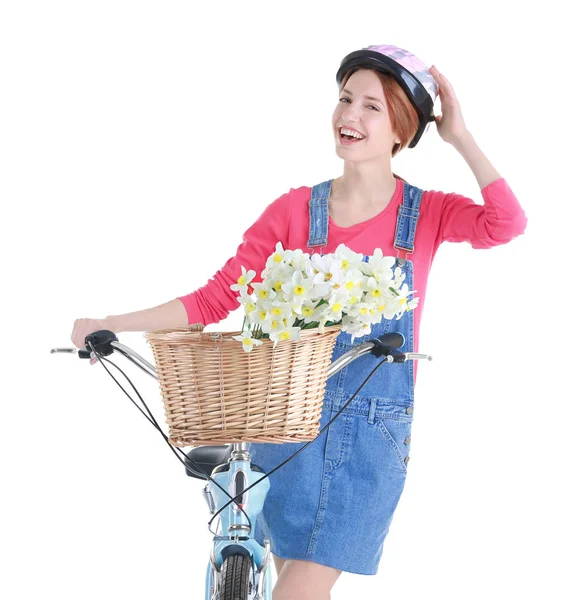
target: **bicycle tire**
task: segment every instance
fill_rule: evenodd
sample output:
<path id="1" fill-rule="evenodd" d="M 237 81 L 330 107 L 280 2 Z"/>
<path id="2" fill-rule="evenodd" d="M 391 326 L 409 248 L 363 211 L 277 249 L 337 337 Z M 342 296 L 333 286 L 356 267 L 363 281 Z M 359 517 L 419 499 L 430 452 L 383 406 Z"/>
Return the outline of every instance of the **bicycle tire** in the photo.
<path id="1" fill-rule="evenodd" d="M 250 575 L 251 563 L 250 558 L 242 554 L 234 554 L 229 556 L 222 562 L 221 573 L 221 587 L 220 600 L 248 600 L 249 596 Z"/>

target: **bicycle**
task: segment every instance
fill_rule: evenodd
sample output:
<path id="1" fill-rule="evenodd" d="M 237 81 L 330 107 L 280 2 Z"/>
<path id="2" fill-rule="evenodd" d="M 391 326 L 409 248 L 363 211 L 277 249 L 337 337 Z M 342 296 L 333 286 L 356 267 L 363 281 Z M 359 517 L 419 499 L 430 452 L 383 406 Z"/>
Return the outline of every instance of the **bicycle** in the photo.
<path id="1" fill-rule="evenodd" d="M 174 453 L 183 462 L 187 476 L 208 481 L 202 493 L 212 516 L 208 526 L 220 513 L 221 533 L 215 532 L 206 571 L 205 600 L 272 600 L 271 545 L 266 537 L 263 548 L 254 537 L 255 518 L 262 510 L 266 496 L 270 488 L 269 475 L 291 460 L 320 436 L 349 404 L 351 398 L 320 431 L 314 440 L 309 441 L 282 463 L 267 473 L 258 465 L 251 463 L 248 442 L 237 442 L 226 445 L 193 447 L 187 454 L 171 444 L 131 381 L 120 368 L 105 358 L 116 351 L 123 355 L 145 372 L 157 380 L 158 376 L 156 367 L 130 348 L 120 343 L 112 331 L 100 330 L 85 337 L 85 348 L 53 348 L 50 353 L 76 353 L 82 359 L 97 358 L 119 386 L 164 438 Z M 327 379 L 364 354 L 371 353 L 377 357 L 384 357 L 363 382 L 353 396 L 357 394 L 373 374 L 384 362 L 399 363 L 409 360 L 432 359 L 429 355 L 398 350 L 405 342 L 401 333 L 389 333 L 359 344 L 332 362 L 328 370 Z M 125 376 L 136 392 L 148 414 L 131 398 L 103 363 L 110 363 Z M 222 494 L 230 498 L 218 509 L 224 499 Z"/>

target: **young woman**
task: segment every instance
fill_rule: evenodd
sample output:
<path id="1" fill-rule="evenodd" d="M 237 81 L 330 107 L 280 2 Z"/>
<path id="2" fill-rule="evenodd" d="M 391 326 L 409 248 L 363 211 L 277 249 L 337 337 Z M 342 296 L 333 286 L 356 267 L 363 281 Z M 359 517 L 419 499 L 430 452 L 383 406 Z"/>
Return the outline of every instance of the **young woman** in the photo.
<path id="1" fill-rule="evenodd" d="M 344 58 L 336 75 L 339 91 L 338 103 L 331 120 L 337 155 L 345 161 L 342 176 L 308 187 L 293 188 L 272 202 L 246 232 L 235 254 L 201 289 L 151 309 L 100 319 L 77 319 L 72 330 L 72 342 L 82 348 L 85 336 L 95 330 L 147 331 L 196 323 L 218 323 L 240 305 L 230 287 L 241 275 L 241 265 L 256 271 L 258 282 L 266 260 L 280 240 L 285 248 L 332 253 L 340 243 L 368 257 L 378 248 L 394 257 L 406 276 L 405 281 L 421 302 L 399 320 L 384 320 L 356 344 L 389 331 L 403 332 L 406 341 L 402 351 L 418 351 L 419 328 L 428 275 L 436 250 L 443 241 L 468 242 L 475 248 L 488 248 L 508 242 L 525 231 L 527 219 L 512 190 L 483 154 L 465 124 L 458 101 L 450 83 L 433 65 L 430 69 L 409 51 L 383 44 L 352 52 Z M 304 451 L 271 476 L 271 487 L 257 525 L 256 537 L 262 545 L 264 537 L 270 537 L 278 576 L 274 600 L 328 600 L 330 591 L 342 571 L 372 575 L 377 573 L 383 545 L 406 479 L 414 407 L 415 365 L 414 361 L 378 370 L 329 429 Z M 391 159 L 403 149 L 415 147 L 429 122 L 434 120 L 441 138 L 456 148 L 473 171 L 479 185 L 484 205 L 458 194 L 422 190 L 391 173 Z M 369 354 L 355 361 L 328 380 L 322 412 L 321 427 L 348 402 L 376 362 Z M 269 471 L 299 449 L 302 444 L 251 444 L 251 460 Z M 352 347 L 350 334 L 339 333 L 332 361 Z M 443 114 L 434 117 L 433 105 L 439 93 Z"/>

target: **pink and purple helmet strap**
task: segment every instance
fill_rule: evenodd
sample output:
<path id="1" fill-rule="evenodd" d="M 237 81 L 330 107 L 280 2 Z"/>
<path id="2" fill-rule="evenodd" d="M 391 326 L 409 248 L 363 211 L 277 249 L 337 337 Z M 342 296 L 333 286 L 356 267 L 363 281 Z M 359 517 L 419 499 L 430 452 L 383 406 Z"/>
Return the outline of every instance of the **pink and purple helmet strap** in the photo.
<path id="1" fill-rule="evenodd" d="M 426 64 L 413 54 L 408 51 L 393 45 L 373 45 L 365 48 L 365 50 L 372 50 L 388 57 L 397 62 L 419 80 L 430 96 L 434 104 L 439 92 L 439 86 L 431 74 Z"/>

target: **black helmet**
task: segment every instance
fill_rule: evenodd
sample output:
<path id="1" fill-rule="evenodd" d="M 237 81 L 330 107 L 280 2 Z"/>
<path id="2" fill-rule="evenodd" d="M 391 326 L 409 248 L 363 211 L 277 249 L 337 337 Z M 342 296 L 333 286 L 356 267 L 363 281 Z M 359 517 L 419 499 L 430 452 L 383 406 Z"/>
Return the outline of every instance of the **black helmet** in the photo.
<path id="1" fill-rule="evenodd" d="M 428 123 L 435 120 L 434 110 L 433 109 L 435 100 L 439 92 L 439 87 L 426 65 L 412 53 L 392 45 L 378 45 L 368 47 L 348 54 L 342 61 L 336 75 L 337 84 L 340 85 L 343 78 L 348 71 L 354 67 L 362 67 L 374 69 L 392 75 L 400 85 L 415 108 L 419 118 L 419 126 L 417 132 L 408 147 L 412 148 L 416 145 L 423 134 Z"/>

